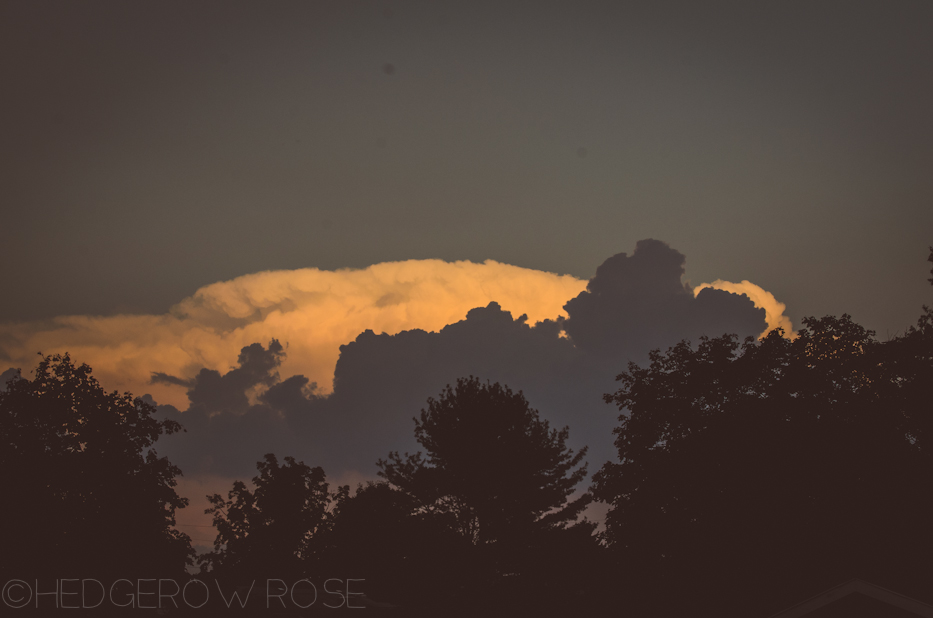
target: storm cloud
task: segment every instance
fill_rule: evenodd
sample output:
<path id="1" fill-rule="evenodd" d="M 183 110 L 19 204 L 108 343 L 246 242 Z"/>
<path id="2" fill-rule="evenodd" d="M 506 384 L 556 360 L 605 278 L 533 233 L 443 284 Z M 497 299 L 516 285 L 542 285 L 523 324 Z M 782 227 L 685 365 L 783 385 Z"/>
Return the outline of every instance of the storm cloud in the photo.
<path id="1" fill-rule="evenodd" d="M 734 332 L 742 336 L 759 334 L 766 330 L 765 309 L 756 309 L 749 297 L 707 287 L 694 295 L 688 284 L 682 283 L 686 257 L 661 241 L 649 239 L 639 241 L 633 254 L 620 253 L 606 260 L 597 270 L 586 289 L 563 306 L 569 317 L 563 323 L 564 329 L 577 346 L 590 353 L 614 359 L 633 360 L 653 348 L 666 348 L 683 339 L 695 339 L 700 335 Z"/>
<path id="2" fill-rule="evenodd" d="M 16 368 L 10 368 L 0 373 L 0 390 L 5 390 L 8 382 L 18 375 L 18 372 Z"/>
<path id="3" fill-rule="evenodd" d="M 530 327 L 525 316 L 514 318 L 496 303 L 470 310 L 465 319 L 435 332 L 413 329 L 392 335 L 365 330 L 352 342 L 341 347 L 335 373 L 333 393 L 325 395 L 306 377 L 298 374 L 278 382 L 278 369 L 283 359 L 281 344 L 273 339 L 266 348 L 255 343 L 243 350 L 237 367 L 223 375 L 205 369 L 189 383 L 189 408 L 182 413 L 172 406 L 159 406 L 162 413 L 183 423 L 188 432 L 163 439 L 159 448 L 189 473 L 226 476 L 247 475 L 264 452 L 291 453 L 338 473 L 354 472 L 374 476 L 376 460 L 392 450 L 414 450 L 412 418 L 429 398 L 462 375 L 475 375 L 534 391 L 553 401 L 569 396 L 553 378 L 559 374 L 579 373 L 581 356 L 568 339 L 559 337 L 558 323 L 549 320 Z M 256 367 L 268 368 L 264 377 L 254 373 Z M 268 388 L 256 393 L 256 385 L 272 382 Z M 239 375 L 252 375 L 250 380 L 234 379 Z M 160 375 L 152 379 L 159 381 L 173 378 Z M 250 404 L 246 405 L 251 390 L 255 393 Z"/>
<path id="4" fill-rule="evenodd" d="M 165 316 L 69 317 L 42 324 L 0 328 L 0 341 L 9 358 L 30 347 L 48 352 L 69 350 L 77 361 L 90 363 L 106 388 L 113 387 L 116 375 L 158 408 L 160 415 L 180 421 L 187 431 L 163 437 L 156 447 L 185 473 L 178 489 L 196 502 L 179 517 L 180 525 L 206 526 L 200 503 L 202 495 L 228 489 L 232 478 L 250 478 L 263 454 L 289 455 L 325 469 L 334 482 L 351 483 L 375 477 L 377 460 L 392 451 L 416 451 L 413 417 L 448 384 L 470 375 L 518 389 L 556 427 L 570 426 L 570 447 L 588 446 L 591 472 L 613 457 L 612 434 L 619 411 L 603 403 L 602 394 L 615 390 L 614 378 L 631 361 L 644 363 L 650 350 L 725 332 L 754 337 L 786 322 L 781 304 L 758 286 L 717 281 L 694 289 L 684 282 L 685 256 L 659 240 L 643 240 L 630 255 L 622 252 L 604 261 L 590 282 L 496 263 L 417 261 L 381 264 L 361 270 L 323 271 L 314 269 L 260 273 L 204 287 Z"/>
<path id="5" fill-rule="evenodd" d="M 284 375 L 303 374 L 319 385 L 323 392 L 330 392 L 340 348 L 366 329 L 390 333 L 418 328 L 435 331 L 462 318 L 470 309 L 496 301 L 509 311 L 528 315 L 531 322 L 559 316 L 565 300 L 584 288 L 586 281 L 567 276 L 489 261 L 483 263 L 412 260 L 376 264 L 363 269 L 324 270 L 313 268 L 262 272 L 204 286 L 163 315 L 65 316 L 34 322 L 0 324 L 0 366 L 31 367 L 37 350 L 47 354 L 69 351 L 73 357 L 92 366 L 104 386 L 134 393 L 150 392 L 160 402 L 186 408 L 185 387 L 204 368 L 225 374 L 242 347 L 276 338 L 289 349 L 281 368 Z M 152 374 L 177 377 L 149 383 Z"/>
<path id="6" fill-rule="evenodd" d="M 556 426 L 570 425 L 572 447 L 589 446 L 591 463 L 597 467 L 612 456 L 612 430 L 618 412 L 602 402 L 601 395 L 614 389 L 614 377 L 629 361 L 644 362 L 650 349 L 672 345 L 682 339 L 733 332 L 743 337 L 758 335 L 767 329 L 765 313 L 746 296 L 709 288 L 695 295 L 682 281 L 685 257 L 658 240 L 641 241 L 632 255 L 619 254 L 605 261 L 585 290 L 564 305 L 567 316 L 532 324 L 526 315 L 515 316 L 495 302 L 469 310 L 463 319 L 433 332 L 415 328 L 390 335 L 367 330 L 341 347 L 330 394 L 302 374 L 280 381 L 278 375 L 286 353 L 275 339 L 266 348 L 255 343 L 243 348 L 236 367 L 224 374 L 204 369 L 187 383 L 190 405 L 185 413 L 168 406 L 161 410 L 186 425 L 188 433 L 164 439 L 161 449 L 190 473 L 226 476 L 247 475 L 264 452 L 290 454 L 339 474 L 375 475 L 375 461 L 392 450 L 415 451 L 412 419 L 430 398 L 459 377 L 472 375 L 518 389 Z M 157 373 L 152 381 L 181 383 L 182 379 Z"/>

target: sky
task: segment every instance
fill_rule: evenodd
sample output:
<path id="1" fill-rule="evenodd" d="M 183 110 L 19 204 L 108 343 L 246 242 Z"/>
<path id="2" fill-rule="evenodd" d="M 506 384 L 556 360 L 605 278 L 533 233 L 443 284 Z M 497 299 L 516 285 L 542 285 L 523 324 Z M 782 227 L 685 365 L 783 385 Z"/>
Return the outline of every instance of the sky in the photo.
<path id="1" fill-rule="evenodd" d="M 353 399 L 335 375 L 362 390 L 402 384 L 381 418 L 408 419 L 461 370 L 514 381 L 543 412 L 593 440 L 615 420 L 611 410 L 590 423 L 572 403 L 612 389 L 612 376 L 649 349 L 720 330 L 754 335 L 781 323 L 790 334 L 806 315 L 848 314 L 885 340 L 912 324 L 930 298 L 927 256 L 933 240 L 933 47 L 929 36 L 933 7 L 928 1 L 787 3 L 571 2 L 49 2 L 0 2 L 0 192 L 3 292 L 0 296 L 0 369 L 35 366 L 36 353 L 68 352 L 92 366 L 105 387 L 149 395 L 165 414 L 187 415 L 194 443 L 166 448 L 205 478 L 249 475 L 256 451 L 211 453 L 218 431 L 207 420 L 230 418 L 231 444 L 257 427 L 285 423 L 267 444 L 282 447 L 297 413 L 349 418 L 374 402 Z M 369 475 L 362 456 L 343 456 L 311 441 L 294 447 L 349 474 Z M 388 372 L 392 363 L 423 366 L 430 380 Z M 355 429 L 336 423 L 342 451 L 365 452 L 350 445 Z M 550 372 L 563 365 L 566 375 L 599 376 L 573 387 Z M 391 441 L 361 438 L 378 457 Z M 606 441 L 590 451 L 612 456 Z M 356 424 L 382 422 L 362 414 Z"/>
<path id="2" fill-rule="evenodd" d="M 791 318 L 847 312 L 882 335 L 908 326 L 925 298 L 924 261 L 933 223 L 931 188 L 933 54 L 928 35 L 933 9 L 927 2 L 717 3 L 669 2 L 278 2 L 39 2 L 0 3 L 0 39 L 6 95 L 2 97 L 3 250 L 7 265 L 0 320 L 24 320 L 70 314 L 161 313 L 207 284 L 263 270 L 355 267 L 408 259 L 494 261 L 589 279 L 603 260 L 645 238 L 660 238 L 690 256 L 689 280 L 753 280 L 787 303 Z"/>

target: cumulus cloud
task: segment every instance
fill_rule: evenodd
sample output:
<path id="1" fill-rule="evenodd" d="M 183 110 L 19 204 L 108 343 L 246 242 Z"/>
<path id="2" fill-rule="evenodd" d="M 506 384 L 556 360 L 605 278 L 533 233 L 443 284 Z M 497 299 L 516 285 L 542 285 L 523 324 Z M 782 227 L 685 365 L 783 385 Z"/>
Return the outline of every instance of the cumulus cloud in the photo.
<path id="1" fill-rule="evenodd" d="M 727 332 L 736 333 L 742 337 L 760 333 L 765 327 L 765 311 L 756 307 L 747 295 L 707 287 L 694 294 L 682 280 L 686 257 L 660 240 L 639 240 L 632 255 L 621 253 L 605 260 L 585 289 L 563 307 L 569 316 L 563 323 L 563 328 L 577 346 L 591 353 L 618 360 L 635 360 L 652 348 L 666 348 L 684 339 L 694 340 L 701 335 L 717 335 Z"/>
<path id="2" fill-rule="evenodd" d="M 224 374 L 212 369 L 202 368 L 195 377 L 189 380 L 159 372 L 153 373 L 152 384 L 166 383 L 189 387 L 186 395 L 190 403 L 189 412 L 200 413 L 210 416 L 223 412 L 235 414 L 240 414 L 248 412 L 250 405 L 248 394 L 256 387 L 264 387 L 276 388 L 282 385 L 276 385 L 279 379 L 278 369 L 285 355 L 281 344 L 273 338 L 267 350 L 257 342 L 241 349 L 237 362 L 238 366 Z"/>
<path id="3" fill-rule="evenodd" d="M 390 335 L 367 330 L 343 347 L 336 367 L 333 393 L 325 396 L 302 374 L 279 380 L 277 375 L 285 354 L 275 339 L 267 347 L 255 343 L 243 349 L 236 367 L 224 374 L 203 370 L 188 384 L 189 407 L 182 413 L 173 406 L 159 406 L 160 412 L 183 423 L 188 432 L 162 439 L 160 450 L 189 473 L 225 476 L 246 475 L 263 454 L 271 451 L 304 457 L 337 473 L 357 472 L 373 476 L 376 460 L 392 450 L 414 450 L 412 417 L 424 406 L 426 400 L 458 377 L 472 374 L 508 384 L 519 384 L 536 389 L 550 402 L 574 395 L 560 391 L 567 383 L 553 380 L 556 375 L 578 374 L 574 346 L 559 335 L 556 323 L 547 320 L 531 328 L 524 315 L 516 319 L 495 303 L 469 311 L 465 319 L 435 332 L 412 330 Z M 259 383 L 271 384 L 248 404 L 247 393 Z"/>
<path id="4" fill-rule="evenodd" d="M 746 296 L 753 302 L 756 307 L 764 310 L 767 327 L 758 337 L 763 337 L 769 332 L 777 328 L 782 328 L 786 337 L 794 338 L 798 334 L 793 329 L 790 319 L 783 314 L 786 309 L 785 304 L 778 301 L 773 294 L 746 280 L 736 283 L 718 279 L 710 283 L 705 283 L 698 286 L 693 290 L 696 295 L 706 289 L 715 289 Z"/>
<path id="5" fill-rule="evenodd" d="M 16 368 L 10 368 L 0 374 L 0 390 L 6 390 L 8 382 L 14 378 L 18 373 Z"/>
<path id="6" fill-rule="evenodd" d="M 293 454 L 340 473 L 373 474 L 376 460 L 392 450 L 415 450 L 412 417 L 447 384 L 467 374 L 502 383 L 520 391 L 556 426 L 570 425 L 573 447 L 589 446 L 594 467 L 613 456 L 611 429 L 615 426 L 617 411 L 602 403 L 602 394 L 615 389 L 614 378 L 630 361 L 643 362 L 652 348 L 669 346 L 684 338 L 735 332 L 743 336 L 761 332 L 765 327 L 765 312 L 745 296 L 710 288 L 696 295 L 682 283 L 685 256 L 658 241 L 641 241 L 632 255 L 620 254 L 606 260 L 585 290 L 564 305 L 568 317 L 531 323 L 526 315 L 515 316 L 496 302 L 467 311 L 465 317 L 434 332 L 417 328 L 389 334 L 367 330 L 340 348 L 331 393 L 326 394 L 302 374 L 278 381 L 286 353 L 274 339 L 267 348 L 256 344 L 243 348 L 236 367 L 224 374 L 203 369 L 187 384 L 190 406 L 185 413 L 163 408 L 188 427 L 189 433 L 167 439 L 171 458 L 187 470 L 226 476 L 246 473 L 263 453 L 270 451 Z M 248 394 L 257 385 L 268 386 L 248 403 Z M 158 380 L 181 382 L 176 376 L 159 376 Z"/>
<path id="7" fill-rule="evenodd" d="M 0 362 L 25 368 L 33 364 L 36 352 L 51 353 L 69 351 L 73 357 L 92 366 L 103 386 L 138 393 L 151 392 L 158 401 L 186 408 L 185 388 L 203 368 L 223 373 L 244 346 L 277 338 L 289 350 L 282 367 L 283 374 L 302 374 L 318 384 L 322 392 L 330 392 L 340 347 L 367 329 L 391 334 L 415 328 L 435 331 L 462 318 L 470 309 L 496 301 L 507 310 L 527 315 L 531 323 L 558 316 L 565 301 L 585 287 L 585 280 L 488 261 L 483 263 L 414 260 L 376 264 L 364 269 L 322 270 L 314 268 L 256 273 L 205 286 L 164 315 L 66 316 L 43 322 L 0 324 Z"/>
<path id="8" fill-rule="evenodd" d="M 0 326 L 0 346 L 7 358 L 27 366 L 38 349 L 48 353 L 68 350 L 76 360 L 89 363 L 104 385 L 146 394 L 162 415 L 179 420 L 188 431 L 161 438 L 157 449 L 182 468 L 193 503 L 183 521 L 198 526 L 203 487 L 229 488 L 229 480 L 254 476 L 256 462 L 268 451 L 324 466 L 332 480 L 373 478 L 376 460 L 392 450 L 416 451 L 412 419 L 428 400 L 459 377 L 473 375 L 519 389 L 553 426 L 569 425 L 572 448 L 588 447 L 592 471 L 614 456 L 611 430 L 617 423 L 617 410 L 603 403 L 601 394 L 615 390 L 614 377 L 631 361 L 644 362 L 649 350 L 707 334 L 755 335 L 785 321 L 782 305 L 754 284 L 707 283 L 694 290 L 683 282 L 685 256 L 658 240 L 640 241 L 631 255 L 621 253 L 606 260 L 589 281 L 495 263 L 416 261 L 381 264 L 360 270 L 324 271 L 313 269 L 259 273 L 204 287 L 163 316 L 65 317 L 47 323 Z"/>

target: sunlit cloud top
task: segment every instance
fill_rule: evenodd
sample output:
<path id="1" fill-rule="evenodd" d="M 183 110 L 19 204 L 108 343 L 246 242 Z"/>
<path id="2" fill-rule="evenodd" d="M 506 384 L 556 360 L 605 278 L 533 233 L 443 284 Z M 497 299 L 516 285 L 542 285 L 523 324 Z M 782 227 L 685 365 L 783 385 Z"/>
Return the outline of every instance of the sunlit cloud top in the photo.
<path id="1" fill-rule="evenodd" d="M 376 264 L 362 269 L 323 270 L 314 268 L 260 272 L 204 286 L 163 315 L 63 316 L 46 321 L 0 324 L 0 364 L 31 370 L 36 361 L 36 353 L 70 352 L 77 361 L 90 364 L 105 388 L 151 395 L 159 402 L 186 408 L 187 401 L 182 380 L 192 378 L 202 367 L 227 372 L 243 346 L 277 339 L 287 346 L 287 358 L 279 369 L 283 378 L 300 373 L 318 384 L 318 394 L 330 393 L 341 346 L 350 343 L 363 331 L 392 334 L 414 329 L 437 331 L 464 318 L 469 310 L 495 302 L 515 316 L 527 315 L 529 324 L 566 315 L 563 306 L 586 289 L 587 280 L 490 261 L 479 263 L 465 261 L 411 260 Z M 772 294 L 749 282 L 734 283 L 718 280 L 695 287 L 694 294 L 707 287 L 747 295 L 756 306 L 766 311 L 767 331 L 779 327 L 793 335 L 792 324 L 783 314 L 785 307 Z M 150 381 L 156 372 L 179 377 L 179 383 Z"/>
<path id="2" fill-rule="evenodd" d="M 243 346 L 276 338 L 288 346 L 288 358 L 281 368 L 282 375 L 302 374 L 317 382 L 323 393 L 329 392 L 340 348 L 366 329 L 392 334 L 411 329 L 435 331 L 464 318 L 469 310 L 495 301 L 516 316 L 526 314 L 530 323 L 563 315 L 562 305 L 585 288 L 586 280 L 489 261 L 482 263 L 413 260 L 378 264 L 362 269 L 321 270 L 316 268 L 261 272 L 205 286 L 163 315 L 65 316 L 42 322 L 0 325 L 0 359 L 26 370 L 35 365 L 36 353 L 70 352 L 76 360 L 90 364 L 105 387 L 152 394 L 158 402 L 186 406 L 184 386 L 149 383 L 153 371 L 191 378 L 202 366 L 226 372 Z"/>
<path id="3" fill-rule="evenodd" d="M 710 283 L 703 283 L 694 288 L 694 294 L 698 295 L 702 289 L 711 288 L 726 291 L 737 294 L 745 294 L 754 303 L 755 307 L 764 309 L 766 314 L 767 329 L 759 336 L 762 337 L 772 330 L 782 328 L 786 337 L 793 338 L 797 335 L 790 320 L 784 313 L 786 306 L 775 298 L 773 294 L 765 290 L 759 286 L 747 280 L 735 283 L 718 279 Z"/>

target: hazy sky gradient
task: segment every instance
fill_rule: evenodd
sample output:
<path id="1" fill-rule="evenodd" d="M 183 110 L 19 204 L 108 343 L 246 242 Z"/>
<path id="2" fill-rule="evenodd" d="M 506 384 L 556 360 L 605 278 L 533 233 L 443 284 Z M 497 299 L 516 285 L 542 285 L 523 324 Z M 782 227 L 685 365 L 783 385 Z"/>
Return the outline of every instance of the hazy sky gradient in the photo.
<path id="1" fill-rule="evenodd" d="M 933 4 L 926 2 L 713 3 L 521 2 L 35 2 L 0 3 L 0 52 L 4 78 L 0 132 L 0 202 L 5 220 L 0 237 L 5 266 L 0 321 L 36 319 L 65 314 L 162 313 L 203 285 L 269 269 L 360 267 L 403 259 L 492 260 L 589 279 L 604 259 L 650 237 L 663 239 L 689 256 L 686 276 L 693 282 L 749 279 L 775 295 L 796 325 L 802 315 L 848 312 L 883 338 L 911 324 L 928 298 L 926 247 L 933 242 L 933 116 L 929 113 L 933 84 Z"/>

